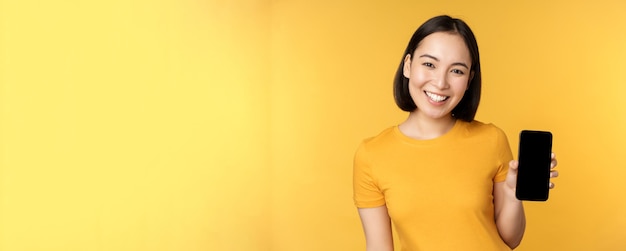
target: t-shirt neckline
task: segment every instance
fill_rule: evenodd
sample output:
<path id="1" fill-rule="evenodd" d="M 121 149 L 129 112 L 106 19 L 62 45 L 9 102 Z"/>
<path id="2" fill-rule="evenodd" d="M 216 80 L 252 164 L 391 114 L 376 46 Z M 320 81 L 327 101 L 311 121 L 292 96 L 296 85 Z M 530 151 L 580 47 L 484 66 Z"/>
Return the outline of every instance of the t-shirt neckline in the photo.
<path id="1" fill-rule="evenodd" d="M 414 145 L 427 145 L 443 143 L 455 138 L 454 136 L 458 134 L 463 126 L 464 122 L 457 119 L 455 123 L 451 129 L 442 135 L 438 137 L 431 139 L 418 139 L 412 138 L 406 135 L 399 129 L 399 125 L 394 126 L 393 130 L 395 137 L 407 143 Z"/>

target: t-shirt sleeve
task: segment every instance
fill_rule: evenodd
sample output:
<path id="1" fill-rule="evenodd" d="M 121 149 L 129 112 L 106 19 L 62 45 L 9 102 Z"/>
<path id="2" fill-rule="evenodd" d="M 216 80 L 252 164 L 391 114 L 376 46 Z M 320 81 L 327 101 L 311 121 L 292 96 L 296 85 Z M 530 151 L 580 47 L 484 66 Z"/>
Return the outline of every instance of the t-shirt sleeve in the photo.
<path id="1" fill-rule="evenodd" d="M 499 128 L 497 128 L 497 138 L 496 145 L 498 153 L 498 160 L 497 158 L 498 165 L 498 169 L 496 174 L 493 180 L 495 182 L 501 182 L 505 181 L 508 172 L 509 166 L 509 162 L 513 159 L 511 150 L 506 134 Z"/>
<path id="2" fill-rule="evenodd" d="M 353 171 L 353 197 L 356 207 L 361 208 L 367 208 L 385 205 L 385 198 L 377 183 L 376 179 L 372 171 L 371 163 L 364 143 L 362 143 L 357 150 L 354 158 Z"/>

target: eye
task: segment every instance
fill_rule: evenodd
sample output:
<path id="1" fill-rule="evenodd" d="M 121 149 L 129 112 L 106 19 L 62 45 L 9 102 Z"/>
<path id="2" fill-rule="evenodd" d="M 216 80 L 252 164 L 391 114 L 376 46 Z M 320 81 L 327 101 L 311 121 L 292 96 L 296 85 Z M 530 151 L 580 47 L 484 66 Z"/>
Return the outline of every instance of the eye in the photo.
<path id="1" fill-rule="evenodd" d="M 456 74 L 463 75 L 464 73 L 464 72 L 458 69 L 453 69 L 452 72 Z"/>
<path id="2" fill-rule="evenodd" d="M 423 65 L 430 68 L 434 68 L 434 65 L 433 64 L 428 62 L 425 62 L 421 65 Z"/>

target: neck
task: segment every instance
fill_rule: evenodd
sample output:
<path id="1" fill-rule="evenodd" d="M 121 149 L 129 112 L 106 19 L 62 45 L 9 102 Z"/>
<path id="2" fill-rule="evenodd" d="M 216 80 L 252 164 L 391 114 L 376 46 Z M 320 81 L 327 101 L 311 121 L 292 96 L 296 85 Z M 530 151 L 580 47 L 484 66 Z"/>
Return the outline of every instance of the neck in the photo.
<path id="1" fill-rule="evenodd" d="M 415 112 L 411 112 L 408 117 L 399 127 L 402 133 L 409 137 L 422 140 L 438 138 L 446 133 L 454 127 L 456 120 L 451 115 L 440 118 L 429 118 L 424 116 L 420 116 L 420 114 Z"/>

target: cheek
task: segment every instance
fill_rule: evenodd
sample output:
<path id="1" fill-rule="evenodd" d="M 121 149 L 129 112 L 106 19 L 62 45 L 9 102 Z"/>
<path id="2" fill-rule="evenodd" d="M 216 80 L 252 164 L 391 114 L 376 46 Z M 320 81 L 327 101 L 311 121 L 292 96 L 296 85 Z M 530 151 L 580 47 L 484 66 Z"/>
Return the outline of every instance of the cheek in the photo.
<path id="1" fill-rule="evenodd" d="M 419 69 L 412 69 L 411 76 L 412 77 L 411 80 L 417 84 L 422 84 L 427 81 L 430 77 L 430 73 L 427 71 L 422 70 L 418 68 Z"/>
<path id="2" fill-rule="evenodd" d="M 417 105 L 420 101 L 419 102 L 421 91 L 421 90 L 419 86 L 413 82 L 409 82 L 408 91 L 410 96 L 413 101 L 413 103 Z"/>
<path id="3" fill-rule="evenodd" d="M 467 89 L 469 85 L 469 78 L 465 77 L 461 77 L 463 78 L 457 78 L 451 81 L 450 82 L 450 86 L 456 91 L 454 92 L 459 92 L 464 93 Z"/>

